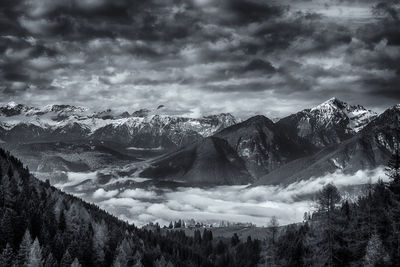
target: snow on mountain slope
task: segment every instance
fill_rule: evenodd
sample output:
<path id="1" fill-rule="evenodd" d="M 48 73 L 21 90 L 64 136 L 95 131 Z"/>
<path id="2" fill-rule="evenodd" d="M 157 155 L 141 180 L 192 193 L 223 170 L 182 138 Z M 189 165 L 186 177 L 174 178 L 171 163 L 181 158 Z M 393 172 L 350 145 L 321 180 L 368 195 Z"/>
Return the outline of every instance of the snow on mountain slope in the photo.
<path id="1" fill-rule="evenodd" d="M 317 177 L 321 177 L 327 174 L 340 171 L 346 174 L 353 174 L 360 170 L 371 170 L 386 165 L 390 157 L 396 150 L 400 141 L 400 105 L 396 105 L 386 110 L 352 137 L 338 144 L 326 147 L 314 154 L 288 163 L 260 178 L 256 185 L 286 184 Z"/>
<path id="2" fill-rule="evenodd" d="M 276 123 L 286 129 L 286 131 L 296 133 L 298 137 L 304 138 L 308 140 L 316 146 L 320 148 L 333 144 L 337 144 L 353 136 L 377 117 L 376 113 L 359 105 L 353 106 L 335 98 L 332 98 L 313 108 L 304 110 L 284 118 Z"/>
<path id="3" fill-rule="evenodd" d="M 131 114 L 127 112 L 118 115 L 110 109 L 103 111 L 91 113 L 87 108 L 68 105 L 50 105 L 40 108 L 26 106 L 12 102 L 0 108 L 0 139 L 11 142 L 18 142 L 50 140 L 80 139 L 84 138 L 93 139 L 118 140 L 122 143 L 130 144 L 139 147 L 147 147 L 167 145 L 172 148 L 200 138 L 209 136 L 222 129 L 236 123 L 236 119 L 230 114 L 213 115 L 200 118 L 192 118 L 169 116 L 147 110 L 136 111 Z"/>
<path id="4" fill-rule="evenodd" d="M 327 101 L 311 109 L 310 112 L 312 115 L 316 116 L 318 121 L 320 125 L 329 125 L 330 123 L 334 124 L 336 119 L 336 122 L 342 120 L 348 120 L 347 126 L 347 130 L 357 132 L 359 131 L 377 116 L 375 112 L 366 109 L 362 106 L 358 105 L 354 106 L 348 104 L 335 98 L 332 98 Z"/>

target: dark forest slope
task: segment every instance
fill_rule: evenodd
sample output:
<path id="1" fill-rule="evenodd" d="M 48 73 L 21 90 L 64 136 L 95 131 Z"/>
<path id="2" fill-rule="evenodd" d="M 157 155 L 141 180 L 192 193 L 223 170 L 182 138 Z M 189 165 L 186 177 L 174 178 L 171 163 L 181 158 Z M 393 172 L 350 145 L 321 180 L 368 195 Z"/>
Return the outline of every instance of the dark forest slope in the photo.
<path id="1" fill-rule="evenodd" d="M 213 240 L 211 232 L 205 231 L 201 237 L 199 231 L 196 238 L 188 237 L 182 232 L 169 232 L 165 235 L 161 235 L 157 229 L 153 232 L 137 228 L 121 221 L 97 207 L 65 193 L 33 177 L 20 161 L 0 148 L 0 266 L 11 266 L 15 264 L 19 266 L 43 266 L 70 266 L 73 261 L 78 262 L 84 266 L 255 266 L 259 259 L 260 247 L 258 241 L 251 241 L 244 243 L 224 243 Z"/>

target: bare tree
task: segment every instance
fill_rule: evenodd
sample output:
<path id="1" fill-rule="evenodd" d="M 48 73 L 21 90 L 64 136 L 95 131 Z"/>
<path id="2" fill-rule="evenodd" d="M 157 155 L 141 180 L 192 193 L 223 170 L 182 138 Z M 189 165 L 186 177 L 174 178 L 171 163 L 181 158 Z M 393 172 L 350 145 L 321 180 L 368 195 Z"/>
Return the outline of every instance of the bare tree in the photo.
<path id="1" fill-rule="evenodd" d="M 269 230 L 271 231 L 272 235 L 272 242 L 274 245 L 275 241 L 275 238 L 278 231 L 279 223 L 279 222 L 276 216 L 272 216 L 268 224 Z"/>

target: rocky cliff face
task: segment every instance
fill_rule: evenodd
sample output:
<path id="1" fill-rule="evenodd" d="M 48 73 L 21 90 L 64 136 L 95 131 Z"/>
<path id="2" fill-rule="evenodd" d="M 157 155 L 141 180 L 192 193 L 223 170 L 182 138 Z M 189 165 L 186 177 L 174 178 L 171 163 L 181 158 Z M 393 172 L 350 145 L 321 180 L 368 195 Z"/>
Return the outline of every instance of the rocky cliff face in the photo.
<path id="1" fill-rule="evenodd" d="M 289 135 L 269 119 L 263 116 L 255 116 L 243 122 L 225 129 L 214 135 L 227 141 L 231 147 L 235 150 L 239 157 L 243 159 L 249 172 L 256 178 L 275 169 L 288 162 L 297 158 L 310 154 L 314 149 L 312 145 L 305 140 L 301 139 L 291 139 Z"/>
<path id="2" fill-rule="evenodd" d="M 359 105 L 353 106 L 346 103 L 335 98 L 333 98 L 313 108 L 304 110 L 279 120 L 277 123 L 288 132 L 294 133 L 298 136 L 307 139 L 317 147 L 322 148 L 333 144 L 337 144 L 353 136 L 362 129 L 370 122 L 376 118 L 377 114 L 374 112 Z"/>

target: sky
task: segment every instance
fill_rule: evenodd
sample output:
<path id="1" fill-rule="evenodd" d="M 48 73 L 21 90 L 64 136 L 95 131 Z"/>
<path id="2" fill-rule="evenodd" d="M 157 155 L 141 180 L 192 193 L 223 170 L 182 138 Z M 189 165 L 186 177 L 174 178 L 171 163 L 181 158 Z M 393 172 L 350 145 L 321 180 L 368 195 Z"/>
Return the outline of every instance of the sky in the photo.
<path id="1" fill-rule="evenodd" d="M 96 110 L 109 108 L 120 111 L 132 111 L 164 105 L 169 113 L 194 117 L 228 111 L 241 118 L 261 113 L 272 118 L 286 115 L 318 104 L 332 97 L 354 104 L 360 104 L 379 112 L 392 105 L 400 103 L 400 0 L 392 0 L 211 0 L 2 0 L 0 4 L 0 104 L 12 101 L 37 106 L 57 103 L 85 106 Z"/>

